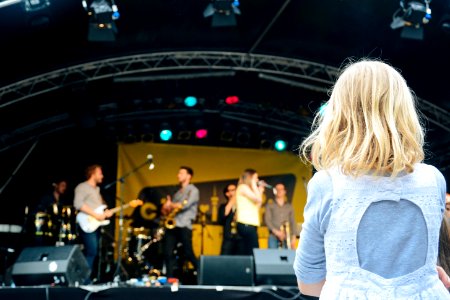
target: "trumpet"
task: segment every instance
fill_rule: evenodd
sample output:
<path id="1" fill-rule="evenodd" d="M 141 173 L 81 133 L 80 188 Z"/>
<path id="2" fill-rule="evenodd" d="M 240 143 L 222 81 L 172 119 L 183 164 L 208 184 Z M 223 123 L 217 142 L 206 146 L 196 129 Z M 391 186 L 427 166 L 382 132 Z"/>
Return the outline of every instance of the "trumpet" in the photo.
<path id="1" fill-rule="evenodd" d="M 291 233 L 290 226 L 288 221 L 286 221 L 282 223 L 280 227 L 280 230 L 285 233 L 286 239 L 286 243 L 287 249 L 292 249 L 291 242 Z M 283 241 L 279 241 L 279 247 L 282 248 L 283 248 Z"/>

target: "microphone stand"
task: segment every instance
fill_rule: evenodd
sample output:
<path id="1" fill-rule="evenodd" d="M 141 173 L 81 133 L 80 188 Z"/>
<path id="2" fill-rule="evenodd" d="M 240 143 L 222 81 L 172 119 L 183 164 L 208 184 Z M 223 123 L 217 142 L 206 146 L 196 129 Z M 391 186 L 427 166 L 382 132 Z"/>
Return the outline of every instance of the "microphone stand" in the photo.
<path id="1" fill-rule="evenodd" d="M 108 189 L 114 185 L 118 182 L 121 182 L 120 189 L 120 205 L 119 222 L 118 245 L 118 253 L 117 264 L 116 269 L 113 276 L 115 282 L 120 281 L 120 270 L 124 271 L 125 275 L 128 276 L 128 275 L 121 264 L 122 247 L 123 247 L 122 243 L 123 235 L 123 223 L 124 215 L 123 217 L 124 203 L 124 189 L 125 179 L 129 176 L 133 174 L 141 168 L 150 163 L 152 163 L 151 159 L 147 158 L 145 162 L 126 173 L 122 176 L 114 181 L 106 185 L 103 189 Z"/>

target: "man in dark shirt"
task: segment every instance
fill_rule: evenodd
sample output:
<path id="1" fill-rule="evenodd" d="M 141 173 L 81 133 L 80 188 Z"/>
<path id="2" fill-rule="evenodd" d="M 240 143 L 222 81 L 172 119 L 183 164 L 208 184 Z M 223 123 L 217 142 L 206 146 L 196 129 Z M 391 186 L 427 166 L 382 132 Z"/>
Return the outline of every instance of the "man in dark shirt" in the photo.
<path id="1" fill-rule="evenodd" d="M 62 198 L 67 188 L 67 181 L 61 178 L 56 180 L 52 183 L 53 189 L 42 196 L 34 209 L 33 213 L 35 218 L 34 224 L 35 228 L 35 239 L 34 243 L 36 246 L 51 245 L 55 245 L 58 238 L 61 220 L 61 215 L 63 206 L 62 203 Z"/>
<path id="2" fill-rule="evenodd" d="M 237 225 L 235 218 L 236 202 L 235 192 L 236 192 L 236 184 L 228 184 L 224 189 L 223 194 L 227 198 L 227 202 L 223 204 L 219 207 L 219 218 L 220 222 L 223 226 L 223 237 L 221 249 L 221 255 L 237 255 L 242 254 L 242 247 L 241 238 L 238 234 L 236 225 Z"/>

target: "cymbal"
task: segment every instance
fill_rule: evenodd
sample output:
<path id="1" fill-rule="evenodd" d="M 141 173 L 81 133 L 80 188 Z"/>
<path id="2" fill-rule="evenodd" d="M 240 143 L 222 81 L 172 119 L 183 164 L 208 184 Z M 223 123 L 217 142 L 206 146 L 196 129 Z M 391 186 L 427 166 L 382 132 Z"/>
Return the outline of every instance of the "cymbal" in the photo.
<path id="1" fill-rule="evenodd" d="M 155 204 L 150 202 L 145 202 L 140 208 L 140 214 L 143 219 L 147 220 L 151 220 L 156 219 L 158 210 L 156 205 Z"/>

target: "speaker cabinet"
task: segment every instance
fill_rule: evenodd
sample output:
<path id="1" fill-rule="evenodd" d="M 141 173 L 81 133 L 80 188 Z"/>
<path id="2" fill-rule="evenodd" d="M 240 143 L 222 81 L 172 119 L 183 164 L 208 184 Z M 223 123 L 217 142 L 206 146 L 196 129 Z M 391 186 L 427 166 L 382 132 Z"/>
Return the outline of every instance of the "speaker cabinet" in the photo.
<path id="1" fill-rule="evenodd" d="M 240 286 L 254 286 L 254 264 L 252 256 L 225 255 L 213 256 L 206 256 L 202 255 L 200 258 L 200 267 L 198 284 L 203 285 L 217 285 Z"/>
<path id="2" fill-rule="evenodd" d="M 297 286 L 297 282 L 293 267 L 295 256 L 295 250 L 285 249 L 253 249 L 255 264 L 255 282 L 259 285 L 274 285 L 293 286 Z"/>
<path id="3" fill-rule="evenodd" d="M 21 253 L 13 266 L 12 275 L 14 282 L 16 286 L 27 285 L 44 285 L 51 284 L 69 286 L 76 286 L 84 283 L 89 276 L 91 271 L 85 258 L 78 245 L 71 245 L 58 247 L 53 246 L 49 247 L 31 247 L 23 249 Z"/>

